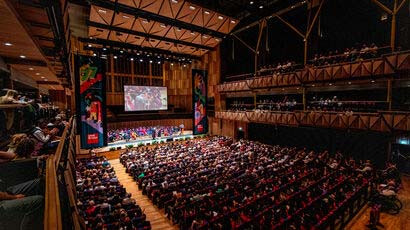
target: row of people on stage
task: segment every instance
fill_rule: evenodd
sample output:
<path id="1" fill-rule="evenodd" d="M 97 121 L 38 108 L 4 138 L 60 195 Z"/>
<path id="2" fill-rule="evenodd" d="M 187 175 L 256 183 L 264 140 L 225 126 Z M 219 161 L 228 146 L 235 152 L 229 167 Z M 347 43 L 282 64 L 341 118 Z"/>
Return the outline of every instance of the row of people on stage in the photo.
<path id="1" fill-rule="evenodd" d="M 167 137 L 177 135 L 181 135 L 183 132 L 183 125 L 178 126 L 148 126 L 133 128 L 127 128 L 108 130 L 107 134 L 108 142 L 124 141 L 136 140 L 142 138 L 151 138 L 155 139 L 157 137 Z"/>

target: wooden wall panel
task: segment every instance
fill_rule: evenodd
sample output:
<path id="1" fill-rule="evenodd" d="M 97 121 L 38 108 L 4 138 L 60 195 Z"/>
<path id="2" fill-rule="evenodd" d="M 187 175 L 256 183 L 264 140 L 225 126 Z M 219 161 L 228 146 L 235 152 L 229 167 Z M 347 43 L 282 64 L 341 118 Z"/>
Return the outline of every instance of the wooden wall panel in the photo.
<path id="1" fill-rule="evenodd" d="M 67 107 L 67 98 L 66 91 L 64 90 L 49 90 L 49 94 L 55 106 L 57 106 L 61 109 L 66 109 Z"/>
<path id="2" fill-rule="evenodd" d="M 186 130 L 192 130 L 193 124 L 193 120 L 191 119 L 163 119 L 161 120 L 153 120 L 135 121 L 121 122 L 109 123 L 107 124 L 107 128 L 108 130 L 112 129 L 129 128 L 145 126 L 178 126 L 182 124 L 184 124 Z"/>

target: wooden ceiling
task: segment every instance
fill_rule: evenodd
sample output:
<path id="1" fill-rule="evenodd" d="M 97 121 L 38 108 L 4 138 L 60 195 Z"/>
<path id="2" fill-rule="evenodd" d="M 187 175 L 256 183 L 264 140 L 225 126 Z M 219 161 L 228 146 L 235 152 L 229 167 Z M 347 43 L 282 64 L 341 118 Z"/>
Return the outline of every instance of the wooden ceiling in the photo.
<path id="1" fill-rule="evenodd" d="M 21 59 L 20 55 L 24 55 L 26 60 L 30 60 L 45 61 L 45 58 L 39 50 L 34 42 L 23 26 L 19 21 L 14 14 L 12 9 L 8 6 L 5 0 L 0 0 L 0 13 L 1 17 L 0 24 L 0 56 L 15 60 Z M 12 45 L 7 47 L 6 43 L 10 43 Z"/>
<path id="2" fill-rule="evenodd" d="M 221 37 L 231 32 L 238 22 L 238 20 L 215 12 L 190 3 L 186 1 L 176 0 L 111 0 L 111 4 L 107 4 L 107 1 L 98 1 L 96 0 L 91 2 L 88 31 L 89 37 L 117 42 L 121 42 L 143 47 L 169 51 L 173 53 L 197 56 L 201 56 L 208 51 L 213 49 L 221 41 Z M 217 33 L 220 37 L 212 36 Z M 108 7 L 114 6 L 115 10 Z"/>
<path id="3" fill-rule="evenodd" d="M 33 79 L 43 88 L 62 90 L 64 89 L 61 83 L 60 77 L 63 78 L 67 75 L 66 65 L 63 63 L 64 57 L 61 46 L 63 44 L 60 39 L 56 39 L 54 28 L 50 21 L 49 9 L 55 9 L 55 5 L 51 6 L 48 2 L 41 0 L 0 0 L 0 13 L 1 17 L 0 26 L 0 54 L 7 64 L 11 66 L 16 70 Z M 67 14 L 61 17 L 63 21 L 68 21 Z M 11 46 L 4 45 L 11 42 Z M 42 75 L 45 79 L 40 79 Z M 64 4 L 64 0 L 60 4 Z"/>

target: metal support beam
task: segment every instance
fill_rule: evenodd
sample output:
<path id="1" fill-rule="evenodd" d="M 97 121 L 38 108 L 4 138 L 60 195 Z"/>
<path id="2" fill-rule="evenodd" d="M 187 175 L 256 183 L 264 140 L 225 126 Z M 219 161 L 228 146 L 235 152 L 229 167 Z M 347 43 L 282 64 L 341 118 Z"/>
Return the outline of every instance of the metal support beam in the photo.
<path id="1" fill-rule="evenodd" d="M 193 31 L 203 34 L 208 34 L 208 35 L 220 38 L 224 38 L 227 34 L 226 34 L 206 28 L 188 23 L 174 19 L 163 16 L 146 11 L 136 8 L 125 5 L 120 3 L 116 4 L 113 2 L 105 0 L 90 0 L 91 4 L 100 7 L 112 10 L 116 10 L 116 12 L 120 12 L 132 15 L 146 19 L 173 26 L 175 27 Z"/>
<path id="2" fill-rule="evenodd" d="M 299 35 L 303 38 L 305 38 L 305 36 L 301 31 L 291 24 L 278 15 L 275 16 L 286 25 L 296 32 Z"/>
<path id="3" fill-rule="evenodd" d="M 323 5 L 325 1 L 326 0 L 322 0 L 320 3 L 318 10 L 317 10 L 313 19 L 310 26 L 308 21 L 308 25 L 307 29 L 306 34 L 303 41 L 304 41 L 304 65 L 308 64 L 307 63 L 308 53 L 308 42 L 310 34 L 317 20 L 318 16 L 320 13 Z"/>
<path id="4" fill-rule="evenodd" d="M 266 20 L 268 20 L 278 16 L 278 15 L 282 15 L 290 11 L 300 7 L 306 4 L 307 2 L 308 1 L 304 0 L 286 8 L 276 12 L 276 13 L 273 14 L 264 18 Z M 256 21 L 243 27 L 232 32 L 231 33 L 232 35 L 235 34 L 239 33 L 250 28 L 259 24 L 259 21 Z"/>
<path id="5" fill-rule="evenodd" d="M 235 37 L 237 39 L 244 45 L 254 53 L 256 53 L 256 50 L 254 49 L 241 39 L 235 34 L 232 34 L 234 38 Z"/>
<path id="6" fill-rule="evenodd" d="M 390 79 L 388 79 L 387 84 L 387 95 L 386 100 L 388 103 L 388 110 L 390 111 L 392 107 L 392 80 Z"/>
<path id="7" fill-rule="evenodd" d="M 258 38 L 257 42 L 255 56 L 255 60 L 253 61 L 255 61 L 254 65 L 255 69 L 254 68 L 255 75 L 258 69 L 257 66 L 258 68 L 258 61 L 259 49 L 260 43 L 264 28 L 265 28 L 266 24 L 266 20 L 262 20 L 259 25 L 259 31 Z"/>
<path id="8" fill-rule="evenodd" d="M 103 29 L 111 30 L 117 32 L 125 33 L 145 38 L 152 39 L 161 40 L 167 42 L 178 44 L 195 47 L 196 48 L 208 50 L 213 50 L 213 48 L 211 47 L 206 46 L 188 42 L 180 40 L 163 37 L 155 35 L 152 35 L 141 32 L 136 31 L 122 28 L 120 27 L 114 26 L 110 26 L 108 25 L 87 20 L 86 23 L 89 27 L 90 26 Z"/>
<path id="9" fill-rule="evenodd" d="M 303 107 L 303 111 L 306 111 L 306 87 L 303 87 L 302 90 L 302 99 Z"/>
<path id="10" fill-rule="evenodd" d="M 372 0 L 375 4 L 381 8 L 381 9 L 390 14 L 393 14 L 393 11 L 391 10 L 386 6 L 382 3 L 377 0 Z"/>

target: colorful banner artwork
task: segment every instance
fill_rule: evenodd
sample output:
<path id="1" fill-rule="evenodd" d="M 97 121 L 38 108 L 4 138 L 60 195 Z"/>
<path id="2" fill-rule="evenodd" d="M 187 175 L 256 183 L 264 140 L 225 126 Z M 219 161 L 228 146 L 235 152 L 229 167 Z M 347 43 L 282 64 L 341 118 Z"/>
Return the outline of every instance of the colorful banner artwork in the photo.
<path id="1" fill-rule="evenodd" d="M 79 130 L 81 138 L 81 148 L 88 149 L 96 147 L 101 147 L 106 145 L 106 111 L 105 78 L 104 74 L 105 72 L 105 65 L 104 60 L 97 57 L 91 57 L 78 55 L 76 58 L 76 80 L 77 112 L 80 116 L 78 117 L 80 126 Z"/>
<path id="2" fill-rule="evenodd" d="M 193 134 L 195 135 L 202 134 L 206 134 L 208 131 L 207 107 L 207 71 L 194 69 L 193 68 L 192 73 L 193 102 L 193 109 L 194 121 Z"/>

